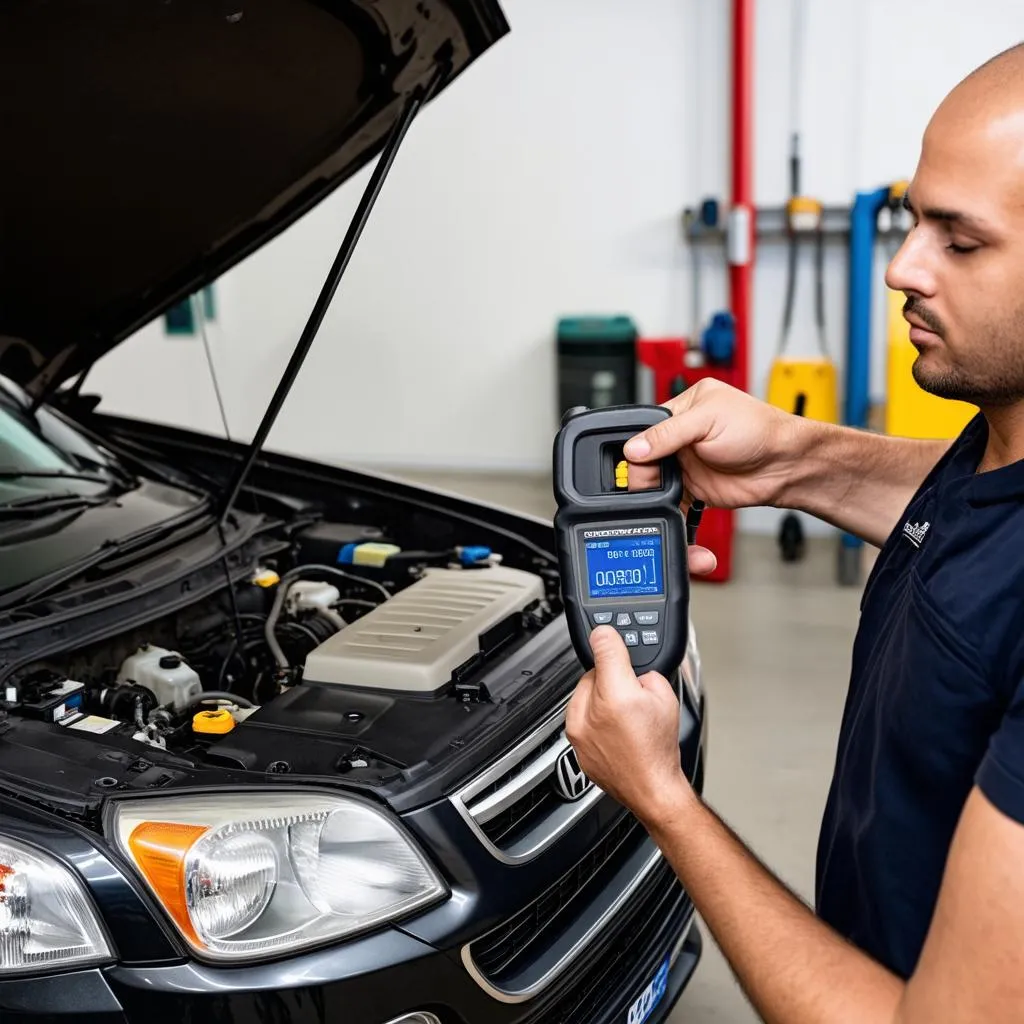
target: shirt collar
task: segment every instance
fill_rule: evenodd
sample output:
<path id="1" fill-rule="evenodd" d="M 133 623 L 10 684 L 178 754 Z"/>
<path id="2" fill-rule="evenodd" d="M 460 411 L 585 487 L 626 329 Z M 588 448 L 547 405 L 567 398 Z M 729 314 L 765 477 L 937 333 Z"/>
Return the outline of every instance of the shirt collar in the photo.
<path id="1" fill-rule="evenodd" d="M 952 478 L 963 484 L 963 497 L 973 505 L 995 504 L 1024 498 L 1024 458 L 1001 468 L 978 473 L 978 467 L 983 457 L 988 438 L 988 424 L 983 414 L 979 412 L 964 429 L 961 435 L 961 443 L 952 460 L 953 468 Z"/>

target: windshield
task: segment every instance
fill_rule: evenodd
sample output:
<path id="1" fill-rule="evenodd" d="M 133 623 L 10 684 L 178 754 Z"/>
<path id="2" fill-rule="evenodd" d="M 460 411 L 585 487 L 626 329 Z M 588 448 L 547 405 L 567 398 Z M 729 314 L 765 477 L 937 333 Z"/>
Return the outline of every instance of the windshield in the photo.
<path id="1" fill-rule="evenodd" d="M 37 494 L 54 492 L 93 495 L 108 492 L 113 484 L 124 481 L 127 475 L 112 455 L 91 442 L 57 414 L 44 406 L 31 414 L 29 399 L 6 378 L 0 377 L 0 505 Z"/>

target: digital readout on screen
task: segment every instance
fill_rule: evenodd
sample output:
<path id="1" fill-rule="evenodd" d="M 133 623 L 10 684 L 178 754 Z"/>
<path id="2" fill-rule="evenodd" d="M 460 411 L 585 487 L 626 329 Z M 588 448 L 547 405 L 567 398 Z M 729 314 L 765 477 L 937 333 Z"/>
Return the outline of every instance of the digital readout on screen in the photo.
<path id="1" fill-rule="evenodd" d="M 662 539 L 659 534 L 640 537 L 619 537 L 585 542 L 590 598 L 656 596 L 663 594 L 662 571 Z"/>

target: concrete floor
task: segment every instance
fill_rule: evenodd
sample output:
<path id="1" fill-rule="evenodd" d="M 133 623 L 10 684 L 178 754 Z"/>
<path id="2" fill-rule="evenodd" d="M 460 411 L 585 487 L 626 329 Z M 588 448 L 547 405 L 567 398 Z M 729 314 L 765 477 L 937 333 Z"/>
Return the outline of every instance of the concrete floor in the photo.
<path id="1" fill-rule="evenodd" d="M 857 619 L 860 588 L 841 588 L 835 581 L 835 541 L 811 542 L 806 559 L 791 566 L 778 559 L 773 538 L 739 537 L 734 557 L 734 579 L 724 584 L 700 583 L 691 598 L 693 620 L 701 650 L 710 703 L 710 735 L 705 798 L 776 874 L 807 901 L 812 898 L 816 836 L 831 771 Z M 740 1023 L 758 1021 L 705 927 L 705 956 L 694 978 L 669 1020 L 671 1024 Z M 554 507 L 547 478 L 474 474 L 423 474 L 408 472 L 399 475 L 501 505 L 549 517 Z"/>

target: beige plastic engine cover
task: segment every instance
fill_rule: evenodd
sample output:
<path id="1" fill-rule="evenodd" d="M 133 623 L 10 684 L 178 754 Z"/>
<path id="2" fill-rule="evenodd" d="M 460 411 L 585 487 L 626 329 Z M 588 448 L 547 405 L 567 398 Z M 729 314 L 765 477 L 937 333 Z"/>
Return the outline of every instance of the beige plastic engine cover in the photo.
<path id="1" fill-rule="evenodd" d="M 303 678 L 311 682 L 421 693 L 432 693 L 448 683 L 455 669 L 479 652 L 478 636 L 483 632 L 544 596 L 543 580 L 535 574 L 499 565 L 473 570 L 428 569 L 420 579 L 320 645 L 306 657 Z"/>

